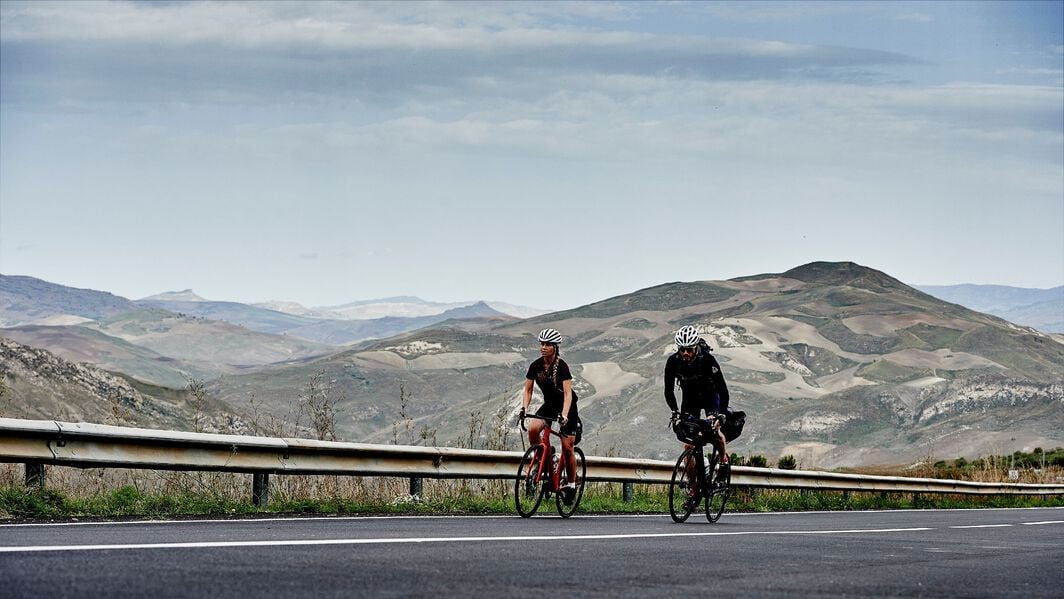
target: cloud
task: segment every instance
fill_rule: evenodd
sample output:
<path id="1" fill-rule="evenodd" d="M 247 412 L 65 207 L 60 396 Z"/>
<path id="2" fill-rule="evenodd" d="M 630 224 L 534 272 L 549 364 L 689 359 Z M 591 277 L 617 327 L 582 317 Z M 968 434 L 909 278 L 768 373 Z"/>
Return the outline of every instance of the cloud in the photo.
<path id="1" fill-rule="evenodd" d="M 398 101 L 435 103 L 435 98 L 474 93 L 485 81 L 532 82 L 546 90 L 555 78 L 589 73 L 721 80 L 874 78 L 881 67 L 917 64 L 917 60 L 896 52 L 750 39 L 612 31 L 565 25 L 565 18 L 577 19 L 604 12 L 621 20 L 631 8 L 578 4 L 520 5 L 469 4 L 453 5 L 353 3 L 326 4 L 238 3 L 75 3 L 7 4 L 1 25 L 3 101 L 8 104 L 83 107 L 142 102 L 195 106 L 201 104 L 281 106 L 301 103 L 393 107 Z"/>
<path id="2" fill-rule="evenodd" d="M 839 2 L 791 2 L 775 1 L 773 2 L 728 2 L 694 3 L 700 8 L 721 19 L 742 22 L 772 22 L 822 18 L 841 15 L 874 13 L 880 10 L 874 3 L 860 2 L 853 3 Z"/>

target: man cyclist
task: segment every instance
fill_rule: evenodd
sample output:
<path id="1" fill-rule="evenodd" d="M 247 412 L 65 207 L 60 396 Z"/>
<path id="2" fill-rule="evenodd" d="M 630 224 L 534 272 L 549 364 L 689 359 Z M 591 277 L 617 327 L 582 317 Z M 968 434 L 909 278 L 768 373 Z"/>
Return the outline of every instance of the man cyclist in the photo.
<path id="1" fill-rule="evenodd" d="M 693 326 L 687 325 L 676 331 L 674 339 L 678 350 L 667 359 L 664 374 L 664 394 L 667 405 L 672 411 L 674 420 L 688 415 L 699 419 L 703 410 L 707 416 L 718 414 L 723 418 L 729 404 L 729 393 L 719 365 Z M 715 426 L 716 440 L 721 453 L 721 472 L 726 471 L 729 465 L 725 439 L 718 419 Z M 682 391 L 682 403 L 678 410 L 674 387 L 678 383 Z"/>
<path id="2" fill-rule="evenodd" d="M 558 419 L 561 426 L 562 459 L 568 473 L 575 473 L 577 468 L 575 454 L 572 447 L 579 442 L 582 427 L 577 408 L 578 396 L 572 388 L 572 377 L 568 364 L 559 357 L 559 345 L 562 339 L 561 333 L 551 327 L 541 331 L 538 336 L 541 356 L 530 364 L 524 385 L 520 418 L 524 419 L 532 398 L 533 384 L 538 386 L 543 395 L 544 404 L 535 411 L 536 415 Z M 533 419 L 528 425 L 528 436 L 531 444 L 538 443 L 541 429 L 546 423 L 539 419 Z M 575 489 L 575 483 L 569 482 L 564 492 L 571 495 Z"/>

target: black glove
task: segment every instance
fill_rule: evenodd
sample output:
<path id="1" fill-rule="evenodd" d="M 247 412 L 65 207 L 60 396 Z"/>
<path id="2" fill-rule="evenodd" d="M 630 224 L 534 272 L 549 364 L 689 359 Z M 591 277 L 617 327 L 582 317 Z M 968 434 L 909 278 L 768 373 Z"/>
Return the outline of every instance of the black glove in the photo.
<path id="1" fill-rule="evenodd" d="M 522 407 L 519 412 L 519 420 L 524 420 L 526 416 L 526 411 L 524 407 Z"/>
<path id="2" fill-rule="evenodd" d="M 559 422 L 562 427 L 566 427 L 564 426 L 566 425 L 568 420 L 563 416 L 559 418 Z"/>
<path id="3" fill-rule="evenodd" d="M 679 411 L 673 410 L 671 414 L 671 416 L 670 420 L 674 422 L 676 422 L 680 421 L 680 419 L 681 415 Z"/>

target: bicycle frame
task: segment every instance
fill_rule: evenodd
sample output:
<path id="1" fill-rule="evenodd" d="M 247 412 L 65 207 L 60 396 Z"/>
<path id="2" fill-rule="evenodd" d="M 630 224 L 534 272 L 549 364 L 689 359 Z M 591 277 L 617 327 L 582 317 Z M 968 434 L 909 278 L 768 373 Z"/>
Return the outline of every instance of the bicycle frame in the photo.
<path id="1" fill-rule="evenodd" d="M 560 432 L 554 430 L 553 425 L 556 421 L 555 419 L 534 415 L 526 415 L 526 417 L 536 418 L 544 421 L 544 425 L 540 430 L 538 443 L 546 459 L 540 460 L 537 476 L 537 480 L 543 481 L 543 470 L 550 461 L 550 470 L 548 478 L 545 482 L 549 483 L 547 490 L 552 493 L 556 493 L 560 487 L 561 472 L 563 467 L 564 451 L 559 446 L 557 457 L 557 464 L 555 468 L 555 449 L 550 440 L 551 435 L 561 437 Z"/>
<path id="2" fill-rule="evenodd" d="M 538 432 L 538 436 L 526 450 L 519 465 L 515 485 L 515 505 L 519 514 L 526 519 L 535 514 L 545 496 L 553 496 L 560 516 L 570 518 L 578 507 L 582 498 L 586 473 L 586 459 L 581 449 L 573 446 L 571 459 L 565 459 L 564 449 L 556 453 L 550 441 L 550 435 L 561 436 L 560 430 L 552 428 L 557 419 L 531 415 L 544 421 L 545 425 Z M 522 429 L 527 430 L 523 418 L 521 424 Z"/>
<path id="3" fill-rule="evenodd" d="M 709 433 L 706 437 L 701 433 L 692 437 L 687 434 L 683 437 L 685 448 L 677 460 L 669 490 L 669 502 L 670 514 L 675 522 L 684 522 L 701 501 L 705 501 L 707 519 L 714 523 L 720 518 L 730 493 L 730 472 L 724 475 L 724 481 L 717 477 L 718 462 L 722 460 L 724 456 L 718 435 L 719 416 L 713 415 L 708 421 Z M 707 467 L 705 451 L 707 444 L 712 449 Z M 688 442 L 687 439 L 694 439 L 694 443 Z"/>

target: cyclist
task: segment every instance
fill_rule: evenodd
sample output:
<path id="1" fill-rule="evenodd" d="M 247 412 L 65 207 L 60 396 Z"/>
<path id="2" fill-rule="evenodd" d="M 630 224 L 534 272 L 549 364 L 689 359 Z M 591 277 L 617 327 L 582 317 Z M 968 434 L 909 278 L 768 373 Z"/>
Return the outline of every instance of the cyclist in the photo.
<path id="1" fill-rule="evenodd" d="M 524 419 L 532 398 L 533 382 L 538 386 L 543 395 L 544 403 L 535 413 L 536 415 L 558 419 L 561 425 L 562 458 L 567 471 L 571 473 L 576 472 L 577 466 L 573 448 L 580 440 L 582 429 L 577 407 L 578 396 L 572 388 L 572 377 L 568 364 L 559 356 L 559 345 L 563 336 L 554 328 L 546 328 L 538 334 L 541 356 L 529 365 L 524 386 L 520 418 Z M 528 423 L 528 436 L 531 444 L 538 443 L 541 428 L 547 424 L 542 420 L 533 419 Z M 566 485 L 569 489 L 565 493 L 572 494 L 575 490 L 575 484 L 571 482 Z"/>
<path id="2" fill-rule="evenodd" d="M 716 413 L 723 419 L 729 404 L 729 393 L 719 364 L 710 352 L 709 347 L 700 337 L 694 326 L 686 325 L 676 331 L 674 338 L 678 350 L 667 359 L 664 374 L 664 397 L 675 419 L 687 414 L 699 419 L 703 410 L 707 416 Z M 724 437 L 719 428 L 721 420 L 717 420 L 715 433 L 721 454 L 721 472 L 729 466 Z M 675 391 L 677 381 L 682 391 L 682 403 L 678 409 Z"/>

